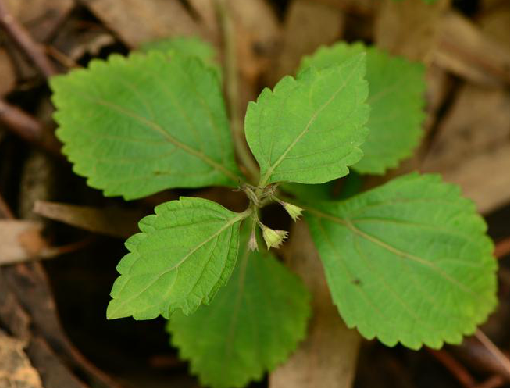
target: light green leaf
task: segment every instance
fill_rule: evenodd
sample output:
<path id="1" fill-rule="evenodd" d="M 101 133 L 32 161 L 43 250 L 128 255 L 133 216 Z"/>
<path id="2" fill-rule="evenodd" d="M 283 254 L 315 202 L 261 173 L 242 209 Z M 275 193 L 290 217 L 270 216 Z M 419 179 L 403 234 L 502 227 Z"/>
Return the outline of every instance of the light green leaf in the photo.
<path id="1" fill-rule="evenodd" d="M 165 53 L 172 52 L 183 54 L 187 56 L 200 58 L 203 62 L 212 64 L 213 60 L 216 55 L 214 48 L 208 43 L 196 37 L 176 37 L 172 38 L 166 38 L 146 43 L 140 49 L 145 52 L 156 51 Z"/>
<path id="2" fill-rule="evenodd" d="M 239 256 L 240 260 L 227 286 L 220 290 L 210 306 L 201 306 L 191 317 L 178 313 L 172 316 L 167 327 L 172 336 L 172 343 L 179 348 L 181 357 L 191 361 L 191 370 L 198 375 L 203 384 L 217 388 L 244 387 L 251 380 L 260 380 L 264 373 L 271 370 L 284 361 L 305 336 L 307 323 L 310 313 L 310 295 L 298 278 L 289 271 L 268 252 L 250 252 L 247 247 L 249 228 L 244 228 Z"/>
<path id="3" fill-rule="evenodd" d="M 392 56 L 374 47 L 367 48 L 361 43 L 351 45 L 342 43 L 329 47 L 322 47 L 312 56 L 304 59 L 301 68 L 305 69 L 311 67 L 323 69 L 335 66 L 366 51 L 367 55 L 367 66 L 366 79 L 369 84 L 369 96 L 367 101 L 370 107 L 370 115 L 367 125 L 369 132 L 366 142 L 361 146 L 364 156 L 353 168 L 361 173 L 382 174 L 388 169 L 397 167 L 399 162 L 410 155 L 417 146 L 422 135 L 421 126 L 425 117 L 424 109 L 425 103 L 425 91 L 424 68 L 423 64 L 411 62 L 401 57 Z"/>
<path id="4" fill-rule="evenodd" d="M 89 186 L 104 190 L 106 196 L 123 195 L 127 200 L 142 197 L 172 187 L 197 187 L 215 185 L 236 186 L 239 177 L 221 89 L 217 76 L 198 59 L 175 55 L 171 60 L 161 53 L 154 52 L 147 55 L 133 54 L 127 58 L 114 55 L 107 62 L 93 61 L 88 70 L 73 70 L 67 75 L 54 78 L 50 82 L 54 92 L 53 100 L 58 110 L 55 117 L 60 126 L 57 134 L 64 144 L 64 152 L 73 163 L 75 172 L 88 178 Z"/>
<path id="5" fill-rule="evenodd" d="M 285 77 L 276 85 L 273 91 L 266 89 L 260 95 L 256 103 L 250 103 L 245 120 L 245 130 L 248 143 L 261 168 L 261 187 L 274 182 L 285 181 L 301 183 L 322 183 L 347 175 L 349 166 L 359 161 L 362 155 L 360 147 L 367 135 L 365 125 L 368 118 L 368 107 L 365 102 L 368 94 L 368 84 L 363 78 L 365 74 L 365 54 L 361 53 L 337 66 L 321 71 L 311 68 L 301 74 L 300 78 Z"/>
<path id="6" fill-rule="evenodd" d="M 214 202 L 199 198 L 182 198 L 178 201 L 171 201 L 158 206 L 155 210 L 156 214 L 145 217 L 139 224 L 141 232 L 128 239 L 126 245 L 130 253 L 121 260 L 117 268 L 121 276 L 114 283 L 111 294 L 112 299 L 108 307 L 107 315 L 109 319 L 132 316 L 136 319 L 151 319 L 161 315 L 168 317 L 173 311 L 180 309 L 186 314 L 190 314 L 201 304 L 209 304 L 218 289 L 227 282 L 235 266 L 238 248 L 240 223 L 249 214 L 232 212 Z"/>
<path id="7" fill-rule="evenodd" d="M 146 52 L 157 51 L 172 56 L 172 54 L 177 54 L 183 56 L 199 58 L 205 64 L 216 72 L 221 77 L 221 72 L 219 66 L 215 61 L 216 53 L 213 46 L 197 37 L 174 37 L 172 38 L 166 38 L 146 43 L 141 47 L 141 51 Z"/>
<path id="8" fill-rule="evenodd" d="M 415 350 L 424 344 L 437 349 L 445 342 L 459 345 L 463 335 L 472 334 L 478 325 L 484 321 L 496 305 L 496 262 L 492 255 L 493 246 L 486 234 L 486 223 L 477 213 L 472 202 L 462 197 L 457 186 L 441 182 L 439 176 L 411 174 L 394 180 L 382 186 L 342 202 L 322 202 L 304 213 L 324 265 L 326 276 L 335 304 L 349 327 L 356 326 L 363 336 L 370 339 L 376 337 L 390 347 L 399 342 Z"/>

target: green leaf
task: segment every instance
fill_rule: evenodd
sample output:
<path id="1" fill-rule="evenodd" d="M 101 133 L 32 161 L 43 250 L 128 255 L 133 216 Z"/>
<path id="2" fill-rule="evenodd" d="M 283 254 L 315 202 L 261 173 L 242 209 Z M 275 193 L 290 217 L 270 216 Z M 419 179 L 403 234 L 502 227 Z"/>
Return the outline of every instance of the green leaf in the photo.
<path id="1" fill-rule="evenodd" d="M 301 74 L 299 78 L 285 77 L 276 85 L 273 91 L 266 88 L 259 97 L 256 103 L 250 102 L 245 120 L 245 130 L 248 143 L 261 168 L 261 176 L 260 187 L 274 182 L 285 181 L 303 183 L 323 183 L 349 174 L 348 166 L 357 163 L 362 155 L 360 147 L 367 135 L 365 124 L 368 118 L 368 107 L 365 102 L 368 94 L 368 84 L 363 78 L 365 74 L 365 54 L 361 53 L 337 66 L 321 71 L 311 68 Z"/>
<path id="2" fill-rule="evenodd" d="M 175 37 L 173 38 L 166 38 L 146 43 L 141 47 L 141 51 L 149 53 L 148 52 L 156 51 L 172 56 L 172 54 L 177 54 L 183 56 L 199 58 L 206 66 L 214 70 L 221 77 L 221 69 L 215 61 L 216 53 L 214 47 L 208 43 L 196 37 Z"/>
<path id="3" fill-rule="evenodd" d="M 173 53 L 173 52 L 191 57 L 196 57 L 201 59 L 205 63 L 213 64 L 214 58 L 216 55 L 214 48 L 208 43 L 196 37 L 176 37 L 172 38 L 166 38 L 146 43 L 140 49 L 145 52 L 157 51 L 165 53 Z"/>
<path id="4" fill-rule="evenodd" d="M 399 342 L 408 347 L 416 349 L 423 345 L 438 348 L 445 342 L 459 344 L 463 335 L 472 334 L 496 306 L 496 262 L 492 255 L 493 246 L 486 234 L 486 223 L 476 212 L 474 204 L 461 196 L 458 187 L 441 182 L 439 176 L 411 174 L 394 180 L 382 186 L 342 202 L 322 202 L 304 213 L 323 262 L 327 279 L 335 304 L 349 327 L 356 326 L 363 336 L 370 339 L 376 337 L 390 347 Z"/>
<path id="5" fill-rule="evenodd" d="M 305 336 L 307 323 L 310 313 L 310 295 L 300 280 L 267 252 L 250 252 L 247 247 L 249 228 L 244 228 L 239 256 L 240 260 L 227 286 L 220 290 L 210 306 L 202 306 L 193 315 L 188 316 L 178 313 L 172 316 L 168 324 L 168 329 L 172 336 L 172 343 L 179 348 L 181 357 L 191 361 L 191 368 L 194 373 L 198 374 L 202 383 L 217 388 L 244 387 L 251 379 L 260 380 L 265 372 L 270 371 L 285 360 Z"/>
<path id="6" fill-rule="evenodd" d="M 63 151 L 74 164 L 75 173 L 87 177 L 89 186 L 104 190 L 106 196 L 123 195 L 127 200 L 142 197 L 172 187 L 197 187 L 215 185 L 235 186 L 239 178 L 230 132 L 220 85 L 217 76 L 198 59 L 175 55 L 171 60 L 161 53 L 154 52 L 147 55 L 133 54 L 127 58 L 114 55 L 107 62 L 93 61 L 88 70 L 73 70 L 67 75 L 51 79 L 51 86 L 54 92 L 53 100 L 58 110 L 55 117 L 60 126 L 57 135 L 65 145 Z"/>
<path id="7" fill-rule="evenodd" d="M 397 167 L 399 162 L 403 159 L 410 156 L 419 143 L 422 135 L 421 126 L 425 117 L 424 109 L 425 103 L 425 91 L 424 68 L 423 64 L 411 62 L 401 57 L 392 56 L 374 47 L 367 48 L 361 43 L 351 45 L 340 43 L 330 47 L 322 47 L 312 56 L 304 59 L 301 68 L 305 69 L 311 67 L 323 69 L 335 66 L 366 51 L 367 55 L 367 66 L 366 79 L 369 84 L 369 96 L 367 101 L 370 107 L 370 115 L 367 125 L 369 132 L 366 142 L 361 146 L 364 156 L 353 168 L 361 173 L 382 174 L 388 169 Z"/>
<path id="8" fill-rule="evenodd" d="M 239 229 L 241 220 L 247 217 L 248 213 L 234 213 L 215 203 L 201 198 L 182 198 L 178 201 L 171 201 L 155 207 L 155 215 L 146 216 L 139 224 L 141 232 L 128 239 L 126 245 L 130 253 L 121 260 L 117 268 L 121 276 L 114 283 L 111 294 L 112 299 L 108 307 L 107 315 L 109 319 L 132 316 L 136 319 L 151 319 L 161 315 L 168 317 L 174 310 L 181 309 L 186 314 L 192 313 L 202 303 L 208 304 L 219 288 L 227 282 L 235 266 L 239 240 Z"/>

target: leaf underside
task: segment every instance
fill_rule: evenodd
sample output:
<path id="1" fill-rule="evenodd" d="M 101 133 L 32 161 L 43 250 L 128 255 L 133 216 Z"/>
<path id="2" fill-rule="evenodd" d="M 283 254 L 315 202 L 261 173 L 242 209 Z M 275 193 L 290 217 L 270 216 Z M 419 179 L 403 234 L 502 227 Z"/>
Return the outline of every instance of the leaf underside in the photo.
<path id="1" fill-rule="evenodd" d="M 313 55 L 304 59 L 301 67 L 302 71 L 310 67 L 323 69 L 338 65 L 363 52 L 367 52 L 366 63 L 367 61 L 366 79 L 369 85 L 369 96 L 367 101 L 370 107 L 370 115 L 367 125 L 369 132 L 366 142 L 360 147 L 364 154 L 362 159 L 351 168 L 361 173 L 382 174 L 388 169 L 397 167 L 399 162 L 403 159 L 410 156 L 418 144 L 422 135 L 421 126 L 424 119 L 425 91 L 424 66 L 419 63 L 413 63 L 401 57 L 392 56 L 374 47 L 366 48 L 362 43 L 352 44 L 339 43 L 330 47 L 322 47 Z"/>
<path id="2" fill-rule="evenodd" d="M 359 148 L 367 136 L 365 125 L 368 118 L 368 107 L 366 103 L 368 92 L 368 84 L 363 78 L 365 74 L 365 54 L 362 53 L 333 68 L 319 71 L 313 68 L 302 73 L 297 80 L 289 76 L 284 78 L 275 86 L 274 90 L 264 89 L 257 101 L 249 104 L 245 120 L 245 130 L 248 143 L 261 168 L 261 185 L 282 181 L 302 183 L 323 183 L 348 174 L 348 166 L 357 163 L 363 154 Z"/>
<path id="3" fill-rule="evenodd" d="M 55 118 L 61 128 L 56 133 L 65 145 L 63 151 L 74 164 L 75 172 L 88 178 L 88 184 L 94 188 L 103 189 L 106 196 L 123 196 L 127 199 L 143 197 L 171 187 L 198 187 L 216 185 L 236 186 L 239 177 L 220 84 L 217 75 L 203 64 L 201 60 L 175 54 L 171 59 L 159 52 L 152 52 L 146 55 L 135 53 L 126 58 L 113 54 L 107 62 L 97 60 L 92 62 L 89 68 L 71 71 L 68 75 L 52 78 L 53 101 L 57 109 Z"/>
<path id="4" fill-rule="evenodd" d="M 120 276 L 113 285 L 110 302 L 107 313 L 109 319 L 132 316 L 136 319 L 151 319 L 161 315 L 168 318 L 173 311 L 180 309 L 186 314 L 192 313 L 200 304 L 209 304 L 218 289 L 227 282 L 235 266 L 239 242 L 239 229 L 243 214 L 231 212 L 218 204 L 201 198 L 182 198 L 178 201 L 170 201 L 156 207 L 155 214 L 143 218 L 139 224 L 141 232 L 128 239 L 126 245 L 130 253 L 123 258 L 117 267 Z"/>
<path id="5" fill-rule="evenodd" d="M 260 380 L 264 373 L 271 370 L 286 359 L 304 337 L 310 312 L 310 295 L 299 279 L 267 252 L 249 252 L 246 247 L 250 229 L 245 227 L 239 254 L 240 260 L 227 286 L 220 290 L 210 306 L 201 306 L 191 317 L 179 313 L 172 315 L 168 323 L 168 329 L 172 336 L 172 343 L 180 349 L 180 357 L 191 360 L 191 370 L 198 374 L 202 383 L 215 388 L 243 387 L 251 380 Z"/>
<path id="6" fill-rule="evenodd" d="M 349 327 L 356 327 L 364 337 L 371 339 L 376 337 L 389 347 L 399 342 L 408 347 L 416 349 L 423 345 L 438 348 L 445 342 L 459 345 L 463 335 L 472 334 L 496 306 L 496 262 L 492 255 L 493 246 L 486 234 L 486 225 L 471 202 L 461 196 L 458 187 L 442 182 L 438 176 L 412 174 L 394 180 L 380 187 L 342 202 L 323 202 L 306 213 L 312 236 L 320 254 L 334 302 Z"/>

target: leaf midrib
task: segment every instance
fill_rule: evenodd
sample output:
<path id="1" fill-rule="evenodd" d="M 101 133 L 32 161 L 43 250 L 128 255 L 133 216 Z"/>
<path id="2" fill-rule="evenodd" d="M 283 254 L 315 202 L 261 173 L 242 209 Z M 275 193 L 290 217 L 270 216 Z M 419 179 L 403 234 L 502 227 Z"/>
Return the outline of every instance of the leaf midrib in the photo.
<path id="1" fill-rule="evenodd" d="M 178 268 L 192 255 L 199 249 L 211 241 L 237 222 L 242 220 L 250 214 L 247 210 L 246 212 L 240 213 L 229 221 L 222 227 L 216 232 L 195 247 L 190 250 L 179 262 L 170 268 L 158 274 L 148 285 L 135 295 L 132 296 L 124 300 L 124 302 L 119 305 L 117 309 L 124 307 L 127 303 L 140 296 L 151 287 L 162 277 L 173 270 Z M 126 282 L 123 287 L 118 294 L 121 294 L 128 282 Z"/>
<path id="2" fill-rule="evenodd" d="M 124 108 L 110 101 L 92 98 L 83 93 L 79 93 L 81 97 L 90 101 L 91 103 L 106 107 L 114 110 L 137 121 L 143 125 L 147 126 L 160 134 L 168 141 L 176 147 L 191 155 L 196 157 L 203 161 L 235 182 L 239 181 L 241 178 L 237 175 L 212 159 L 205 154 L 179 141 L 162 128 L 159 124 L 140 115 Z"/>
<path id="3" fill-rule="evenodd" d="M 305 127 L 302 131 L 296 138 L 286 149 L 283 153 L 273 165 L 269 167 L 261 181 L 259 186 L 264 188 L 273 172 L 278 166 L 282 163 L 286 156 L 309 130 L 311 126 L 315 121 L 317 117 L 336 97 L 345 87 L 346 85 L 351 79 L 356 72 L 358 66 L 353 66 L 352 70 L 348 77 L 346 77 L 344 81 L 328 100 L 322 105 L 310 119 Z M 359 56 L 358 63 L 361 61 L 362 56 Z"/>
<path id="4" fill-rule="evenodd" d="M 307 207 L 304 209 L 318 217 L 324 218 L 339 224 L 347 228 L 355 234 L 379 246 L 400 257 L 408 258 L 421 264 L 437 272 L 443 278 L 466 293 L 478 298 L 481 296 L 475 294 L 463 284 L 458 282 L 458 281 L 450 276 L 439 268 L 433 263 L 422 258 L 406 252 L 404 252 L 364 232 L 358 228 L 349 220 L 340 218 L 327 213 L 324 213 L 316 209 Z"/>

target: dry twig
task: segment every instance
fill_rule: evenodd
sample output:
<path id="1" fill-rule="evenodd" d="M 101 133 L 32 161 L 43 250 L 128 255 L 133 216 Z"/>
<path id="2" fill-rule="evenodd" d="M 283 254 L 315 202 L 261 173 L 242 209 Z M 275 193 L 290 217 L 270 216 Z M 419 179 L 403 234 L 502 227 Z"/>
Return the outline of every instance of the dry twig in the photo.
<path id="1" fill-rule="evenodd" d="M 10 130 L 28 142 L 33 143 L 39 146 L 49 152 L 56 155 L 60 155 L 60 145 L 54 136 L 48 133 L 46 137 L 43 125 L 36 119 L 17 107 L 10 104 L 0 98 L 0 121 Z"/>
<path id="2" fill-rule="evenodd" d="M 43 47 L 34 41 L 26 29 L 17 21 L 9 10 L 4 0 L 0 0 L 0 24 L 22 50 L 45 76 L 48 77 L 58 74 L 56 69 L 46 56 Z"/>

